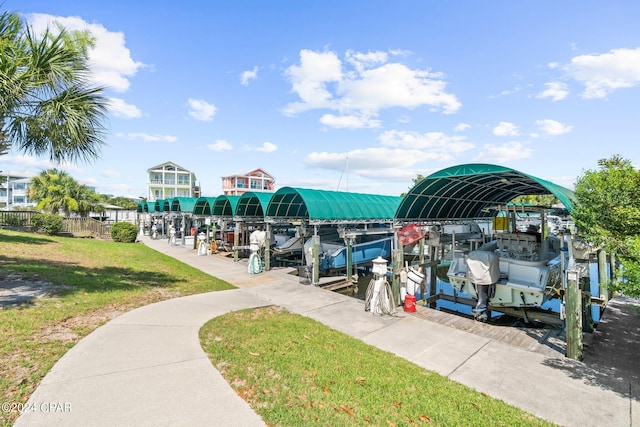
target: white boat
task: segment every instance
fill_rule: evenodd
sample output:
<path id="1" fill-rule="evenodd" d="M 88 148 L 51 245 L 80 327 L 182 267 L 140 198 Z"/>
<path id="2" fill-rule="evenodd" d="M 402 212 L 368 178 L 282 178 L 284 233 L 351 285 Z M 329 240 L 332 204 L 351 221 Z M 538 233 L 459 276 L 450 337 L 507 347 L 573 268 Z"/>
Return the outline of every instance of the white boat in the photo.
<path id="1" fill-rule="evenodd" d="M 496 233 L 495 240 L 478 249 L 496 253 L 499 257 L 500 273 L 500 279 L 495 285 L 495 289 L 490 296 L 490 305 L 494 307 L 539 308 L 548 300 L 559 296 L 559 290 L 562 286 L 561 257 L 566 256 L 564 252 L 560 250 L 560 241 L 556 236 L 551 236 L 541 239 L 540 234 L 517 233 Z M 447 273 L 450 282 L 456 291 L 465 293 L 477 299 L 476 287 L 468 278 L 467 265 L 468 253 L 461 252 L 454 257 Z"/>

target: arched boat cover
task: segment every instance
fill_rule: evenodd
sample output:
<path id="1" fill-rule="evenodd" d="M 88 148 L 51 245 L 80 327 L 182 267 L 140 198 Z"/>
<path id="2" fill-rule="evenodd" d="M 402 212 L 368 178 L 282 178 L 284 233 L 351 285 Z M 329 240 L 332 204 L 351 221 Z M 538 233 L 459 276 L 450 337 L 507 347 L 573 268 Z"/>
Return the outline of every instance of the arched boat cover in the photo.
<path id="1" fill-rule="evenodd" d="M 489 218 L 497 215 L 497 210 L 491 208 L 499 205 L 505 205 L 517 196 L 552 194 L 571 212 L 572 207 L 573 191 L 539 178 L 505 167 L 487 164 L 465 164 L 444 169 L 425 178 L 414 186 L 403 199 L 398 208 L 395 216 L 397 221 L 450 221 Z"/>
<path id="2" fill-rule="evenodd" d="M 345 192 L 283 187 L 274 193 L 268 205 L 266 217 L 291 220 L 328 221 L 393 221 L 394 214 L 400 203 L 402 197 Z"/>
<path id="3" fill-rule="evenodd" d="M 173 212 L 192 213 L 197 199 L 190 197 L 177 197 L 172 199 L 170 210 Z"/>
<path id="4" fill-rule="evenodd" d="M 199 216 L 212 216 L 212 209 L 216 199 L 216 197 L 201 197 L 196 200 L 193 211 L 194 215 Z"/>
<path id="5" fill-rule="evenodd" d="M 234 218 L 236 211 L 237 203 L 240 197 L 241 196 L 227 195 L 219 195 L 216 199 L 213 205 L 212 212 L 212 216 L 220 218 Z"/>
<path id="6" fill-rule="evenodd" d="M 274 193 L 272 192 L 246 192 L 240 196 L 237 205 L 235 214 L 239 217 L 248 218 L 256 218 L 263 219 L 269 203 Z"/>

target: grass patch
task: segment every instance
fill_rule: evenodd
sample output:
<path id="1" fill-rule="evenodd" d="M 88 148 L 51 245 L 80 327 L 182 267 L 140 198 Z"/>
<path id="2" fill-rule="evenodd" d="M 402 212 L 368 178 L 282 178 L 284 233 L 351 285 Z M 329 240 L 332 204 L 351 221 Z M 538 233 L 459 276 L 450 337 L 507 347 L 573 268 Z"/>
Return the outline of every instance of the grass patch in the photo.
<path id="1" fill-rule="evenodd" d="M 290 313 L 275 307 L 240 311 L 212 319 L 200 331 L 201 342 L 213 363 L 241 397 L 272 426 L 316 425 L 321 426 L 344 426 L 361 425 L 392 426 L 424 424 L 466 426 L 478 425 L 513 426 L 553 425 L 519 409 L 417 366 L 405 360 L 366 344 L 308 318 Z"/>
<path id="2" fill-rule="evenodd" d="M 170 298 L 204 292 L 229 289 L 233 286 L 141 244 L 126 244 L 86 239 L 63 238 L 0 230 L 0 282 L 27 285 L 37 289 L 46 287 L 50 293 L 49 297 L 27 300 L 17 305 L 8 304 L 6 289 L 0 289 L 0 303 L 5 306 L 0 311 L 0 393 L 3 402 L 25 402 L 43 377 L 63 354 L 83 337 L 105 322 L 122 313 L 141 306 Z M 0 412 L 0 425 L 10 425 L 18 414 Z"/>

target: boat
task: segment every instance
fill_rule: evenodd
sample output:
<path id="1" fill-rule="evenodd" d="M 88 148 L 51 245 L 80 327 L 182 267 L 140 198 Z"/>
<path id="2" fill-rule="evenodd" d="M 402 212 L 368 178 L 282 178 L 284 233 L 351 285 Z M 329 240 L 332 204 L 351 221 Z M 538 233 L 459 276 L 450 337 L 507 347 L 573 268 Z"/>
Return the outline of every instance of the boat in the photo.
<path id="1" fill-rule="evenodd" d="M 566 257 L 566 251 L 560 251 L 560 238 L 549 234 L 545 236 L 539 233 L 515 232 L 495 233 L 492 241 L 479 247 L 479 251 L 491 251 L 499 256 L 500 278 L 490 296 L 489 303 L 492 307 L 527 308 L 540 308 L 551 299 L 559 297 L 562 286 L 562 257 Z M 453 259 L 447 273 L 450 283 L 456 291 L 465 293 L 477 299 L 476 289 L 473 283 L 469 280 L 467 268 L 467 260 L 471 251 L 455 251 Z"/>
<path id="2" fill-rule="evenodd" d="M 354 265 L 371 263 L 375 258 L 380 257 L 390 259 L 392 252 L 392 248 L 393 236 L 381 237 L 373 235 L 364 235 L 357 238 L 356 243 L 351 245 L 351 261 Z M 347 246 L 342 239 L 331 239 L 327 240 L 320 239 L 320 243 L 318 247 L 319 269 L 321 271 L 344 269 L 347 267 Z M 304 245 L 304 253 L 307 266 L 313 264 L 313 256 L 312 252 L 313 244 L 313 239 L 308 239 Z"/>

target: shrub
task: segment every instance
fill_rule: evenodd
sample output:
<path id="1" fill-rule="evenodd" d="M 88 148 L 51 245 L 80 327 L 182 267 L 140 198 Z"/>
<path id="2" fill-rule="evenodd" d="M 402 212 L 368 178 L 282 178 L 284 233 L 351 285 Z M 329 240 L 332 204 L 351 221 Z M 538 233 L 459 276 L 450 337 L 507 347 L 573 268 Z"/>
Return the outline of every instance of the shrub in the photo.
<path id="1" fill-rule="evenodd" d="M 15 226 L 20 227 L 25 226 L 27 222 L 27 218 L 23 218 L 16 214 L 10 214 L 6 215 L 4 220 L 6 225 L 11 226 Z"/>
<path id="2" fill-rule="evenodd" d="M 55 235 L 61 231 L 63 226 L 62 219 L 61 215 L 55 214 L 35 214 L 32 218 L 32 223 L 35 231 L 45 233 L 49 235 Z"/>
<path id="3" fill-rule="evenodd" d="M 136 240 L 138 232 L 138 228 L 134 224 L 127 222 L 118 222 L 113 224 L 110 231 L 112 239 L 116 242 L 129 243 L 134 243 Z"/>

